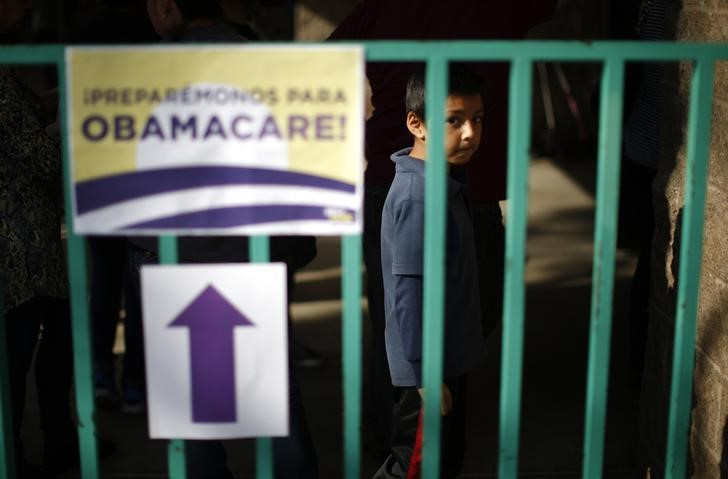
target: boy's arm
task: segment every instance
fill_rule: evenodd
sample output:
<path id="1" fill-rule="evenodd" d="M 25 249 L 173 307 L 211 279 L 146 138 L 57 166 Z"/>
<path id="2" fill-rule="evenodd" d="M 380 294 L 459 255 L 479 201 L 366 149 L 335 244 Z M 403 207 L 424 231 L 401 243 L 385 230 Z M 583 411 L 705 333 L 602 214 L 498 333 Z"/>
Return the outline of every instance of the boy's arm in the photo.
<path id="1" fill-rule="evenodd" d="M 417 388 L 420 395 L 424 398 L 421 367 L 422 351 L 423 257 L 424 229 L 424 203 L 420 201 L 404 201 L 395 213 L 394 224 L 392 273 L 396 276 L 394 292 L 395 317 L 398 323 L 403 350 L 406 360 L 412 363 Z M 446 416 L 453 408 L 451 393 L 447 385 L 442 383 L 441 415 Z"/>
<path id="2" fill-rule="evenodd" d="M 421 370 L 422 346 L 422 276 L 408 275 L 396 276 L 394 289 L 395 303 L 394 301 L 395 316 L 399 329 L 402 348 L 406 360 L 411 363 L 415 375 L 416 387 L 422 387 Z"/>
<path id="3" fill-rule="evenodd" d="M 392 257 L 392 273 L 395 277 L 393 296 L 394 300 L 394 313 L 400 332 L 400 337 L 405 359 L 412 363 L 417 387 L 422 387 L 421 374 L 422 341 L 423 263 L 424 207 L 424 203 L 420 201 L 403 201 L 394 213 L 394 219 Z"/>

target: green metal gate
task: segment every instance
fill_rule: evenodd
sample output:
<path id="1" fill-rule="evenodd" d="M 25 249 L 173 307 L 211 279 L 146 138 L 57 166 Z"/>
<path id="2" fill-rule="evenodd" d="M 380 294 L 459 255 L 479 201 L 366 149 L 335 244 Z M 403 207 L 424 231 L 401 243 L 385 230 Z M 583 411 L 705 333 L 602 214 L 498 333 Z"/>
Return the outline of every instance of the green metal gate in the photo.
<path id="1" fill-rule="evenodd" d="M 655 62 L 689 61 L 693 64 L 687 143 L 687 158 L 678 291 L 665 478 L 674 479 L 685 477 L 690 413 L 709 150 L 715 60 L 728 60 L 728 44 L 605 42 L 522 42 L 476 41 L 436 42 L 365 42 L 366 58 L 371 61 L 424 61 L 427 66 L 427 106 L 445 104 L 447 69 L 448 61 L 494 61 L 511 62 L 508 141 L 508 212 L 500 405 L 499 479 L 517 478 L 525 304 L 525 249 L 527 216 L 532 70 L 536 61 L 593 62 L 603 63 L 602 75 L 592 297 L 582 477 L 592 479 L 602 477 L 616 238 L 624 76 L 626 61 Z M 435 126 L 429 143 L 426 181 L 423 379 L 426 389 L 424 424 L 423 479 L 435 479 L 439 468 L 440 394 L 443 358 L 444 266 L 446 168 L 442 132 Z M 344 412 L 344 478 L 359 478 L 360 457 L 362 324 L 361 319 L 361 236 L 342 237 L 343 362 Z M 84 239 L 68 229 L 68 253 L 77 402 L 82 478 L 91 479 L 99 477 L 95 434 L 91 352 Z M 14 473 L 4 328 L 0 326 L 0 479 L 13 479 Z M 1 47 L 0 64 L 44 64 L 57 66 L 60 89 L 63 93 L 66 75 L 63 46 Z M 273 478 L 272 442 L 269 438 L 257 439 L 257 479 Z M 185 478 L 184 441 L 176 440 L 169 444 L 169 469 L 172 479 Z M 269 261 L 268 237 L 254 237 L 250 243 L 251 259 L 256 262 Z M 177 262 L 176 238 L 160 237 L 160 261 L 169 264 Z M 63 126 L 64 179 L 69 179 L 68 126 Z M 443 109 L 427 108 L 431 126 L 444 124 Z M 65 188 L 66 211 L 71 211 L 70 192 Z M 61 95 L 61 117 L 65 119 L 66 97 Z"/>

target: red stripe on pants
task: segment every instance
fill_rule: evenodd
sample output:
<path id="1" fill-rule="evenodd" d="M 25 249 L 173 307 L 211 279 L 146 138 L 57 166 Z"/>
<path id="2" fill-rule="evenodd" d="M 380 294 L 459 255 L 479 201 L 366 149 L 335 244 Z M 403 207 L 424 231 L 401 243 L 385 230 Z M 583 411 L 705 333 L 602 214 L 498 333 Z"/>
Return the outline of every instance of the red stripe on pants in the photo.
<path id="1" fill-rule="evenodd" d="M 415 444 L 410 460 L 409 466 L 408 466 L 406 479 L 419 479 L 421 472 L 422 455 L 423 433 L 423 409 L 420 408 Z"/>

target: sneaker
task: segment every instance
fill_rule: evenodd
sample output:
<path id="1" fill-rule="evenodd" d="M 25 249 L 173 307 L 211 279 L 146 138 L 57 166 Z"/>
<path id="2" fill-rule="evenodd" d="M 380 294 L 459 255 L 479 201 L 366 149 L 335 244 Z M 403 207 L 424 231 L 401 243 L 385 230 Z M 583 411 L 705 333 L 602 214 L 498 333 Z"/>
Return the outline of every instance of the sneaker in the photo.
<path id="1" fill-rule="evenodd" d="M 94 375 L 94 396 L 97 403 L 101 408 L 108 408 L 116 406 L 119 401 L 119 395 L 113 376 L 103 372 L 97 371 Z"/>
<path id="2" fill-rule="evenodd" d="M 132 387 L 124 387 L 121 412 L 125 414 L 143 414 L 146 410 L 145 394 L 143 390 Z"/>

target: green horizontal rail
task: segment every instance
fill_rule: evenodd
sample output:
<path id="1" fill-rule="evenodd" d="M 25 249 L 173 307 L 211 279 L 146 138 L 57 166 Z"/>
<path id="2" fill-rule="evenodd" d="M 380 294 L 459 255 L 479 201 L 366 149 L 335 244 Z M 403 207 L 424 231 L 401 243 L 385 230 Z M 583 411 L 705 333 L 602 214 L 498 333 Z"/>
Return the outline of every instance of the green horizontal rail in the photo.
<path id="1" fill-rule="evenodd" d="M 65 46 L 61 45 L 10 45 L 0 47 L 0 65 L 4 64 L 17 65 L 60 65 L 64 59 Z"/>
<path id="2" fill-rule="evenodd" d="M 560 62 L 579 61 L 603 62 L 607 58 L 621 59 L 627 61 L 676 61 L 700 58 L 717 60 L 728 58 L 728 47 L 724 44 L 653 42 L 589 42 L 567 41 L 498 41 L 465 40 L 461 41 L 370 41 L 364 42 L 368 61 L 424 61 L 435 56 L 442 56 L 451 61 L 500 61 L 509 62 L 516 58 L 529 58 L 536 61 L 556 61 Z"/>
<path id="3" fill-rule="evenodd" d="M 365 45 L 367 61 L 425 61 L 434 56 L 440 56 L 450 61 L 511 61 L 515 58 L 523 57 L 538 61 L 585 61 L 602 62 L 607 58 L 621 59 L 625 61 L 675 61 L 701 59 L 710 60 L 728 59 L 728 45 L 723 43 L 659 42 L 611 41 L 591 42 L 569 41 L 511 41 L 463 40 L 459 41 L 366 41 L 355 45 Z M 0 47 L 0 64 L 52 64 L 63 60 L 64 47 L 60 45 L 33 46 L 25 45 Z M 171 45 L 150 44 L 145 46 L 137 45 L 129 46 L 135 48 L 176 48 Z M 278 44 L 256 43 L 255 46 L 282 45 Z M 351 42 L 337 42 L 343 45 Z"/>

